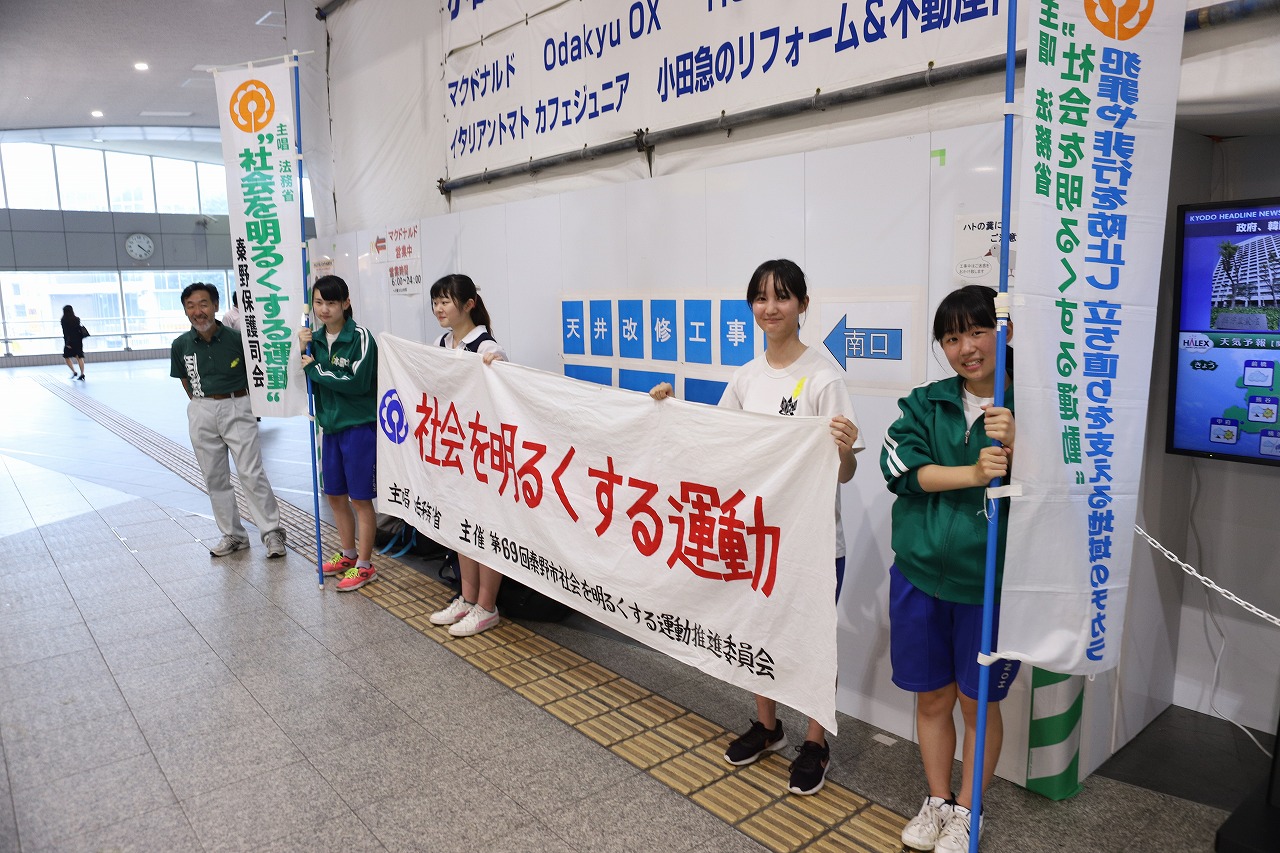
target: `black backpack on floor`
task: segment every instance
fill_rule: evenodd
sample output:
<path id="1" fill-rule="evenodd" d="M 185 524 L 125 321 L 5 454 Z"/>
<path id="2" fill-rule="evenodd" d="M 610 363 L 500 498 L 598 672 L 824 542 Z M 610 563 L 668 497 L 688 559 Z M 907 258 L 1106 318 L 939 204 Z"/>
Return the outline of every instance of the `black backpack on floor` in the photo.
<path id="1" fill-rule="evenodd" d="M 445 557 L 450 551 L 405 521 L 395 516 L 379 513 L 377 517 L 377 528 L 375 538 L 375 546 L 379 548 L 379 553 L 398 559 L 410 554 L 428 559 Z"/>

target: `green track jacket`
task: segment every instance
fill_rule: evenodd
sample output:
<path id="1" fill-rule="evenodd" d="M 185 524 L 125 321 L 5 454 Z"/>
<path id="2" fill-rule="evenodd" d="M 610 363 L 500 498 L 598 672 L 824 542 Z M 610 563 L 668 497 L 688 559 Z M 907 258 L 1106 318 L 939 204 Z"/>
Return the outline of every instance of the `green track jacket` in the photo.
<path id="1" fill-rule="evenodd" d="M 889 427 L 881 453 L 881 467 L 890 490 L 897 496 L 892 511 L 892 544 L 897 567 L 915 587 L 938 598 L 957 603 L 982 604 L 986 556 L 987 520 L 984 514 L 984 489 L 979 487 L 939 492 L 926 492 L 919 486 L 918 469 L 927 464 L 954 466 L 975 464 L 981 449 L 990 444 L 981 418 L 968 428 L 963 407 L 963 379 L 957 376 L 918 387 L 899 401 L 900 417 Z M 1002 577 L 1009 501 L 998 501 L 1000 517 L 997 557 L 997 598 Z M 1013 410 L 1013 395 L 1009 386 L 1004 405 Z"/>
<path id="2" fill-rule="evenodd" d="M 315 419 L 324 432 L 332 434 L 351 427 L 377 421 L 377 345 L 371 333 L 349 318 L 330 348 L 323 326 L 314 330 L 311 353 L 316 360 L 304 370 L 312 384 L 315 407 Z"/>

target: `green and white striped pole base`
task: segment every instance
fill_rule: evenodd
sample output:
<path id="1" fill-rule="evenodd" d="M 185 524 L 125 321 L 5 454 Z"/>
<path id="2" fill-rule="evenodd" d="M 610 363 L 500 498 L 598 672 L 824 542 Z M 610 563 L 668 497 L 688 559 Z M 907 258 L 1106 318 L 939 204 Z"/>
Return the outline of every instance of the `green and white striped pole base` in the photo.
<path id="1" fill-rule="evenodd" d="M 1037 668 L 1032 669 L 1032 696 L 1028 734 L 1028 758 L 1026 788 L 1055 801 L 1072 797 L 1081 790 L 1079 775 L 1079 758 L 1084 685 L 1085 677 L 1060 674 Z"/>

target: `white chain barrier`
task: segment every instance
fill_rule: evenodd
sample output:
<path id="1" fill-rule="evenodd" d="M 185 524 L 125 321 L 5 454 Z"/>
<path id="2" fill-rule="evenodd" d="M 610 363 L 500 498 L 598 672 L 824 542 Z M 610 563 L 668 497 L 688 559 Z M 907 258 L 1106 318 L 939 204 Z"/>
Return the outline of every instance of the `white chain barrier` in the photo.
<path id="1" fill-rule="evenodd" d="M 1280 628 L 1280 619 L 1264 611 L 1252 604 L 1240 598 L 1230 591 L 1220 586 L 1210 579 L 1198 573 L 1196 569 L 1182 561 L 1178 556 L 1165 547 L 1139 526 L 1135 525 L 1135 531 L 1147 540 L 1151 546 L 1162 553 L 1167 559 L 1180 567 L 1186 574 L 1200 582 L 1205 587 L 1218 593 L 1228 600 L 1239 606 L 1250 613 Z"/>

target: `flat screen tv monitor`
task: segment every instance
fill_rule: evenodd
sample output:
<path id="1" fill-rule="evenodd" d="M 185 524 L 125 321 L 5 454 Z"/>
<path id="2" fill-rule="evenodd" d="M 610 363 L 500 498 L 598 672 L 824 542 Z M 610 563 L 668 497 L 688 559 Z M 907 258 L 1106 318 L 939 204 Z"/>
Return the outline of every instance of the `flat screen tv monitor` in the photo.
<path id="1" fill-rule="evenodd" d="M 1178 208 L 1175 268 L 1176 299 L 1167 446 L 1170 453 L 1280 466 L 1280 297 L 1280 197 L 1225 202 L 1185 205 Z"/>

